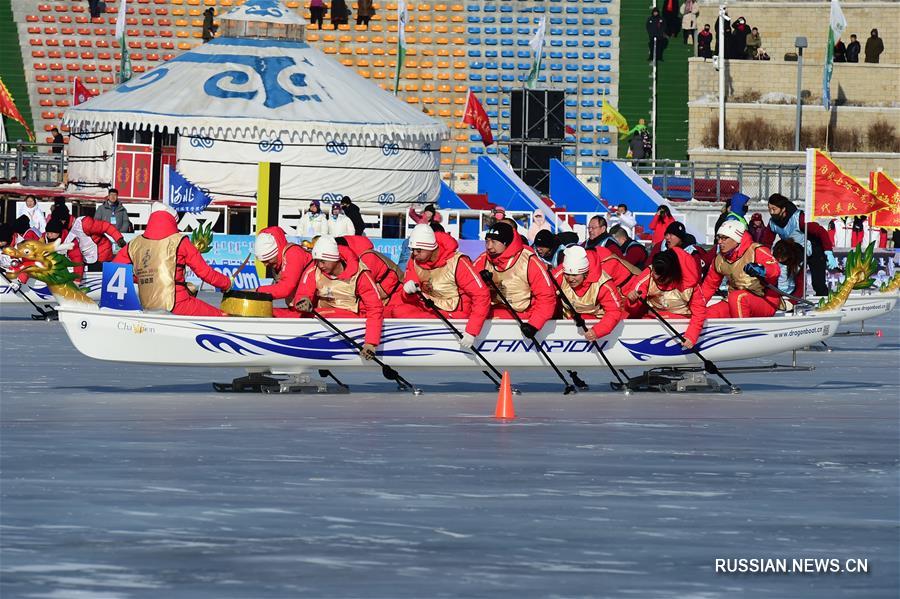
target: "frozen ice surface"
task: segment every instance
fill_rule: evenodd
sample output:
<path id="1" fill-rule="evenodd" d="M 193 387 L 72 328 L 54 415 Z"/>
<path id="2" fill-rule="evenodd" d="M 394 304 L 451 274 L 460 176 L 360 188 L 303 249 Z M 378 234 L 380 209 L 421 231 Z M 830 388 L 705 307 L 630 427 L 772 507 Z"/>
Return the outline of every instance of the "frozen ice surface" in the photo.
<path id="1" fill-rule="evenodd" d="M 496 394 L 479 373 L 402 372 L 427 391 L 421 398 L 399 392 L 376 372 L 348 375 L 352 396 L 215 394 L 209 384 L 243 374 L 230 370 L 155 367 L 95 362 L 74 351 L 58 323 L 31 322 L 27 308 L 4 306 L 0 318 L 0 467 L 0 596 L 61 599 L 339 597 L 415 598 L 448 597 L 797 598 L 898 596 L 898 406 L 900 330 L 896 313 L 866 324 L 884 329 L 884 336 L 835 339 L 833 353 L 803 353 L 799 361 L 817 365 L 814 372 L 733 375 L 744 395 L 618 395 L 607 390 L 608 373 L 601 368 L 579 372 L 596 390 L 565 398 L 548 370 L 515 371 L 511 375 L 524 394 L 514 399 L 519 418 L 507 424 L 492 420 Z M 868 558 L 869 574 L 730 575 L 714 573 L 715 558 Z"/>

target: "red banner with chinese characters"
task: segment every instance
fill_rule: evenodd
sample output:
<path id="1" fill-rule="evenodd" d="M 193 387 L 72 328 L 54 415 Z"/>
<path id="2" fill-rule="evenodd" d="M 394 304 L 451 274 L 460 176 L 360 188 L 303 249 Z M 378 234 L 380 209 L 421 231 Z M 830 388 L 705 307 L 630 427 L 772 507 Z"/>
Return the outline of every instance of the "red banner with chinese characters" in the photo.
<path id="1" fill-rule="evenodd" d="M 852 177 L 843 172 L 826 154 L 819 150 L 814 150 L 814 169 L 812 185 L 812 203 L 811 218 L 828 218 L 866 215 L 886 207 L 885 203 L 876 198 L 872 192 Z"/>
<path id="2" fill-rule="evenodd" d="M 462 122 L 476 128 L 480 133 L 484 146 L 489 146 L 494 142 L 491 130 L 489 118 L 485 110 L 472 91 L 469 90 L 463 118 Z"/>
<path id="3" fill-rule="evenodd" d="M 870 185 L 875 196 L 887 205 L 886 207 L 876 211 L 872 216 L 871 221 L 871 226 L 877 228 L 892 229 L 896 229 L 900 228 L 900 187 L 883 172 L 875 172 L 871 174 Z"/>

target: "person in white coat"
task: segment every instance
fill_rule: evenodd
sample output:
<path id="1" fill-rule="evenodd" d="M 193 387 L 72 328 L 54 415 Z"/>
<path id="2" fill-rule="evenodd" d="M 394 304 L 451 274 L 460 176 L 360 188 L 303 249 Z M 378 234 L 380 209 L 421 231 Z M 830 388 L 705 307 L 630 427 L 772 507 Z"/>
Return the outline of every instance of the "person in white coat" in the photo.
<path id="1" fill-rule="evenodd" d="M 301 218 L 298 227 L 298 236 L 310 238 L 328 234 L 329 230 L 328 216 L 321 212 L 320 203 L 317 199 L 310 202 L 309 208 Z"/>
<path id="2" fill-rule="evenodd" d="M 356 230 L 352 222 L 347 216 L 343 214 L 341 206 L 338 202 L 331 205 L 331 215 L 328 221 L 328 234 L 334 237 L 350 236 L 355 235 Z"/>
<path id="3" fill-rule="evenodd" d="M 634 237 L 634 229 L 636 225 L 636 219 L 633 213 L 628 208 L 626 204 L 623 203 L 618 205 L 615 209 L 610 208 L 611 215 L 608 219 L 609 228 L 612 229 L 613 226 L 618 225 L 625 229 L 629 237 Z"/>
<path id="4" fill-rule="evenodd" d="M 19 215 L 24 214 L 29 218 L 30 224 L 30 228 L 34 229 L 39 235 L 43 234 L 45 230 L 47 220 L 44 211 L 38 206 L 36 198 L 30 195 L 25 197 L 24 208 L 20 208 Z"/>

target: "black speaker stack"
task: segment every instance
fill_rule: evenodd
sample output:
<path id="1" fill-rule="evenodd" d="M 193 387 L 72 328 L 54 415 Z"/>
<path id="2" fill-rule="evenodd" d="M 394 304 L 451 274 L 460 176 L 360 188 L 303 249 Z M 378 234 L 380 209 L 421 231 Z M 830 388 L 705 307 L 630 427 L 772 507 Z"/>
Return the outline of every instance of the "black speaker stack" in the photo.
<path id="1" fill-rule="evenodd" d="M 512 168 L 525 183 L 545 194 L 549 193 L 549 172 L 551 159 L 561 160 L 565 134 L 565 92 L 558 90 L 539 90 L 519 89 L 510 91 L 510 132 L 509 155 Z"/>

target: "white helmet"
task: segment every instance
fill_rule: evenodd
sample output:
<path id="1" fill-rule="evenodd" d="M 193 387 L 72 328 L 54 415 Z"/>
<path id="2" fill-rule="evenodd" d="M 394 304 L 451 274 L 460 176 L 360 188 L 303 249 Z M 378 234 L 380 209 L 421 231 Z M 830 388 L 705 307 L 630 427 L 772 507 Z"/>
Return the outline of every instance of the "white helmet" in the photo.
<path id="1" fill-rule="evenodd" d="M 167 212 L 177 219 L 178 215 L 174 208 L 170 206 L 158 201 L 151 202 L 150 210 L 150 214 L 157 212 L 163 211 Z"/>
<path id="2" fill-rule="evenodd" d="M 409 243 L 409 248 L 414 249 L 433 250 L 437 248 L 437 244 L 436 237 L 432 228 L 426 224 L 418 224 L 413 230 L 410 236 Z"/>
<path id="3" fill-rule="evenodd" d="M 585 248 L 580 246 L 572 246 L 564 250 L 563 270 L 564 274 L 574 275 L 587 273 L 589 270 L 589 262 Z"/>
<path id="4" fill-rule="evenodd" d="M 334 261 L 338 261 L 340 257 L 338 246 L 334 236 L 320 236 L 316 242 L 312 250 L 312 258 L 315 260 Z"/>
<path id="5" fill-rule="evenodd" d="M 716 234 L 727 237 L 738 243 L 740 243 L 746 230 L 746 226 L 741 222 L 737 220 L 727 220 L 721 225 Z"/>
<path id="6" fill-rule="evenodd" d="M 278 247 L 274 236 L 269 233 L 261 232 L 258 235 L 255 241 L 254 248 L 254 252 L 258 259 L 264 262 L 271 260 L 278 254 Z"/>

